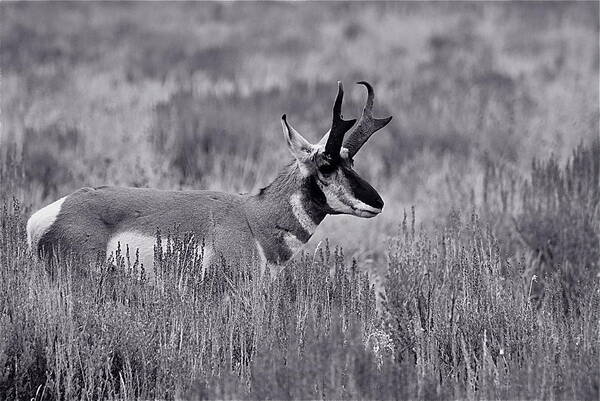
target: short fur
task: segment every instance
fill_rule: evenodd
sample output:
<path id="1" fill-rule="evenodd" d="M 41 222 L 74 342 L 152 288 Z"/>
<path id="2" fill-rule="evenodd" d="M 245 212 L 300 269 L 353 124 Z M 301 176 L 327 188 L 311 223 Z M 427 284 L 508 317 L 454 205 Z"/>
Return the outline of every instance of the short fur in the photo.
<path id="1" fill-rule="evenodd" d="M 312 180 L 302 177 L 296 164 L 292 163 L 286 167 L 273 183 L 255 195 L 239 195 L 208 191 L 166 191 L 151 189 L 110 187 L 83 188 L 67 196 L 55 221 L 35 245 L 40 252 L 49 255 L 57 247 L 64 252 L 72 251 L 81 255 L 106 257 L 108 241 L 117 234 L 130 232 L 154 238 L 158 229 L 164 232 L 178 228 L 180 232 L 192 232 L 204 240 L 213 253 L 226 259 L 247 260 L 259 250 L 247 245 L 258 242 L 268 263 L 279 264 L 288 260 L 293 253 L 288 244 L 290 235 L 303 243 L 309 240 L 313 232 L 307 232 L 293 215 L 291 203 L 282 200 L 291 198 L 292 194 L 299 193 L 308 214 L 317 226 L 327 213 L 323 195 Z"/>
<path id="2" fill-rule="evenodd" d="M 288 260 L 310 239 L 319 223 L 329 214 L 347 213 L 362 217 L 373 217 L 381 212 L 383 202 L 375 190 L 353 171 L 351 157 L 354 153 L 341 147 L 344 134 L 354 125 L 354 120 L 346 121 L 341 119 L 343 88 L 338 82 L 338 95 L 335 102 L 332 128 L 317 145 L 312 145 L 282 117 L 282 127 L 287 144 L 295 160 L 286 166 L 272 183 L 253 195 L 229 194 L 211 191 L 169 191 L 150 189 L 110 187 L 83 188 L 35 213 L 28 222 L 28 236 L 31 247 L 50 257 L 57 248 L 63 253 L 73 253 L 89 258 L 105 258 L 120 245 L 123 252 L 130 245 L 130 254 L 134 254 L 138 249 L 145 265 L 152 261 L 154 240 L 157 230 L 164 232 L 176 230 L 181 233 L 191 233 L 205 244 L 207 257 L 203 262 L 203 269 L 213 260 L 232 262 L 254 262 L 262 266 L 282 264 Z M 350 135 L 361 147 L 373 128 L 381 129 L 372 123 L 370 110 L 373 98 L 372 88 L 368 85 L 369 90 L 368 101 L 358 126 Z M 119 244 L 123 240 L 131 244 Z"/>

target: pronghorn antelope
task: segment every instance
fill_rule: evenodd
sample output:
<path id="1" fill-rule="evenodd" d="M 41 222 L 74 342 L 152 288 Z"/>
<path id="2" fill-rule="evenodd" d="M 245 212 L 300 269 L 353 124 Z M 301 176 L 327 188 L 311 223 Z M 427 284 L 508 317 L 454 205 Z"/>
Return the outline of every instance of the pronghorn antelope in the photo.
<path id="1" fill-rule="evenodd" d="M 249 260 L 259 262 L 262 268 L 272 268 L 289 260 L 311 237 L 319 223 L 329 214 L 348 214 L 366 218 L 374 217 L 382 211 L 384 203 L 376 190 L 353 170 L 353 159 L 355 155 L 372 134 L 390 122 L 391 118 L 377 119 L 372 114 L 374 91 L 368 82 L 358 82 L 367 88 L 367 100 L 362 114 L 355 128 L 346 135 L 357 120 L 342 120 L 343 85 L 338 81 L 338 92 L 333 108 L 332 127 L 316 145 L 311 144 L 289 124 L 285 114 L 281 118 L 283 131 L 288 147 L 294 158 L 269 185 L 254 194 L 232 194 L 209 191 L 174 191 L 106 186 L 80 189 L 35 212 L 26 223 L 29 246 L 41 255 L 51 255 L 57 248 L 62 253 L 67 251 L 83 256 L 111 255 L 119 246 L 139 251 L 140 261 L 147 267 L 153 264 L 156 229 L 165 231 L 177 226 L 181 232 L 193 233 L 196 238 L 201 238 L 205 244 L 203 271 L 211 260 Z"/>

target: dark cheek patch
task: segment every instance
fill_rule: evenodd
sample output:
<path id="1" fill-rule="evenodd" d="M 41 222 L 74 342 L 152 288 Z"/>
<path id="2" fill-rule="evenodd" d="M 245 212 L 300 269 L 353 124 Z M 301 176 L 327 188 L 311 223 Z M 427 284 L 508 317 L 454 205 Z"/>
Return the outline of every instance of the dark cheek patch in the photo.
<path id="1" fill-rule="evenodd" d="M 304 202 L 310 202 L 310 205 L 306 204 L 304 206 L 306 211 L 314 222 L 318 224 L 323 220 L 324 215 L 330 212 L 326 197 L 317 182 L 317 179 L 314 175 L 307 178 L 303 187 L 304 197 L 303 195 Z"/>

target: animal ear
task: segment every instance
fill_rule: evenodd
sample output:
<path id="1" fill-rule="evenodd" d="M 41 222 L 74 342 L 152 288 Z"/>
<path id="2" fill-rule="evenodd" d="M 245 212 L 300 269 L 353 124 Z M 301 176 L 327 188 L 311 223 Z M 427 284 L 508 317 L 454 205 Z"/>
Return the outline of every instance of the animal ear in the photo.
<path id="1" fill-rule="evenodd" d="M 286 119 L 286 115 L 284 114 L 281 119 L 282 126 L 284 135 L 289 148 L 294 157 L 300 161 L 305 161 L 309 157 L 313 150 L 314 146 L 309 142 L 297 131 L 290 125 L 288 123 Z"/>

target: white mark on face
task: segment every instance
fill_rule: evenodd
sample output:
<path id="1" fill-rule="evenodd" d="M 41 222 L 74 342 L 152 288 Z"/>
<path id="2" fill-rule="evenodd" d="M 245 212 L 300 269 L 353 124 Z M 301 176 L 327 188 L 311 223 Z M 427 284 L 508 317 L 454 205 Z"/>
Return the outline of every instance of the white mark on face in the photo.
<path id="1" fill-rule="evenodd" d="M 382 209 L 372 207 L 357 199 L 356 199 L 352 206 L 353 208 L 353 214 L 360 217 L 364 217 L 368 218 L 376 216 L 377 214 L 381 213 Z"/>
<path id="2" fill-rule="evenodd" d="M 382 212 L 380 209 L 370 206 L 356 198 L 346 187 L 343 183 L 336 182 L 326 186 L 318 184 L 325 195 L 328 206 L 337 212 L 354 215 L 360 217 L 373 217 Z"/>
<path id="3" fill-rule="evenodd" d="M 332 182 L 326 186 L 319 182 L 319 185 L 326 198 L 326 201 L 329 207 L 337 212 L 341 213 L 352 214 L 352 208 L 350 205 L 352 197 L 349 192 L 344 187 L 344 186 L 337 182 Z"/>
<path id="4" fill-rule="evenodd" d="M 42 236 L 43 236 L 56 220 L 58 215 L 60 212 L 63 203 L 67 197 L 63 197 L 58 200 L 34 213 L 28 220 L 26 229 L 27 231 L 27 240 L 30 251 L 38 247 L 37 245 Z"/>
<path id="5" fill-rule="evenodd" d="M 317 225 L 308 214 L 304 208 L 302 204 L 302 198 L 300 193 L 294 193 L 290 198 L 290 203 L 292 207 L 292 211 L 297 220 L 305 231 L 310 235 L 312 235 L 316 229 Z"/>

